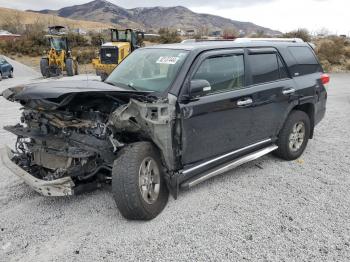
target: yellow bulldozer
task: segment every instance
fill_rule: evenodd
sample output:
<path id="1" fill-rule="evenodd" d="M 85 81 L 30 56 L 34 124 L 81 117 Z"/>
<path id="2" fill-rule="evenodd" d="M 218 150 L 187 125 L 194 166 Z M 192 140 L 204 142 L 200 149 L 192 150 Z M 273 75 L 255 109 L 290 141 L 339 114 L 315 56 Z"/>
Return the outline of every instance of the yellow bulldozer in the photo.
<path id="1" fill-rule="evenodd" d="M 97 75 L 101 77 L 103 82 L 115 68 L 119 64 L 132 52 L 143 45 L 144 33 L 141 31 L 130 29 L 121 30 L 115 29 L 110 29 L 111 37 L 111 42 L 103 43 L 100 49 L 98 58 L 92 60 L 93 67 L 95 68 Z"/>
<path id="2" fill-rule="evenodd" d="M 41 58 L 40 65 L 41 72 L 44 77 L 50 77 L 62 75 L 65 70 L 67 75 L 67 76 L 71 76 L 78 75 L 78 63 L 76 58 L 72 56 L 71 51 L 69 47 L 69 42 L 67 37 L 63 30 L 66 27 L 60 26 L 52 26 L 48 28 L 48 34 L 45 36 L 48 40 L 49 46 L 49 51 L 45 52 L 45 56 Z"/>

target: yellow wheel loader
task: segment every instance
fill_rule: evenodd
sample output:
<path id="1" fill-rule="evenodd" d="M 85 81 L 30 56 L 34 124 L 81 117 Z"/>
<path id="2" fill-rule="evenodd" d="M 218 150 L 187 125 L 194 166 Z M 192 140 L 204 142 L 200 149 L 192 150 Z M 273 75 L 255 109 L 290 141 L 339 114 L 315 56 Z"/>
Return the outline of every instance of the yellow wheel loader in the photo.
<path id="1" fill-rule="evenodd" d="M 41 72 L 44 77 L 49 77 L 62 75 L 65 70 L 68 76 L 78 75 L 78 63 L 76 58 L 72 56 L 71 51 L 69 48 L 69 43 L 65 33 L 61 31 L 65 28 L 62 26 L 53 26 L 49 28 L 49 33 L 46 37 L 50 46 L 49 51 L 45 53 L 45 56 L 41 58 L 40 65 Z"/>
<path id="2" fill-rule="evenodd" d="M 116 29 L 110 29 L 111 33 L 111 42 L 103 43 L 100 49 L 99 56 L 98 58 L 92 60 L 93 67 L 95 68 L 97 75 L 101 77 L 103 82 L 115 68 L 119 64 L 132 52 L 143 45 L 144 34 L 143 32 L 131 29 L 120 30 Z"/>

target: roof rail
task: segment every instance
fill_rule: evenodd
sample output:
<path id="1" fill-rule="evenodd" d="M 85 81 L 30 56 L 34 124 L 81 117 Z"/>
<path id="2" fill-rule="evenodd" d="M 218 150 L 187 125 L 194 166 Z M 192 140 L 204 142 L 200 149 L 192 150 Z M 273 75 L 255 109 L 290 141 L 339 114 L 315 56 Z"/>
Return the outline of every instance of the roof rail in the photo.
<path id="1" fill-rule="evenodd" d="M 261 42 L 259 41 L 266 42 L 286 42 L 297 43 L 301 43 L 305 42 L 301 39 L 299 38 L 238 38 L 233 41 L 241 43 L 248 42 Z"/>

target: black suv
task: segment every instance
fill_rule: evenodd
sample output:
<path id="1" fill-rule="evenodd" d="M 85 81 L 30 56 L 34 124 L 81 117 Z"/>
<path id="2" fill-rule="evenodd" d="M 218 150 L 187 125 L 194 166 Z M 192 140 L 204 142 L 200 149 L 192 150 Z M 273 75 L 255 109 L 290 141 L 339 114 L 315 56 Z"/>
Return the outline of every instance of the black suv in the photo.
<path id="1" fill-rule="evenodd" d="M 20 102 L 23 110 L 20 124 L 4 128 L 18 136 L 14 151 L 4 147 L 2 157 L 3 162 L 38 192 L 47 196 L 58 196 L 71 195 L 94 189 L 105 183 L 111 183 L 114 197 L 118 207 L 123 216 L 129 219 L 149 220 L 157 216 L 164 208 L 168 200 L 169 191 L 176 198 L 181 188 L 189 188 L 199 183 L 271 152 L 286 160 L 294 160 L 302 154 L 309 140 L 313 136 L 315 127 L 325 115 L 327 95 L 325 87 L 330 78 L 324 73 L 310 45 L 306 43 L 274 42 L 246 42 L 211 42 L 164 45 L 139 49 L 126 58 L 104 82 L 90 81 L 49 82 L 11 88 L 4 91 L 3 95 L 7 100 Z"/>

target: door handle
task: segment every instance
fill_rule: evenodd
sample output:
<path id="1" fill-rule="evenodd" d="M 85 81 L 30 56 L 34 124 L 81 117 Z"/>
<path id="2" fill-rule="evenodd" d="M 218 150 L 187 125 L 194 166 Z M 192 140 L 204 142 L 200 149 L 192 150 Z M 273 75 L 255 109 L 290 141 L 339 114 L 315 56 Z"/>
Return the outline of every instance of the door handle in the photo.
<path id="1" fill-rule="evenodd" d="M 286 89 L 282 91 L 283 95 L 287 95 L 295 93 L 296 90 L 293 88 L 290 88 Z"/>
<path id="2" fill-rule="evenodd" d="M 237 101 L 237 106 L 245 106 L 249 105 L 253 103 L 253 100 L 251 98 L 247 98 L 245 99 L 244 99 Z"/>

